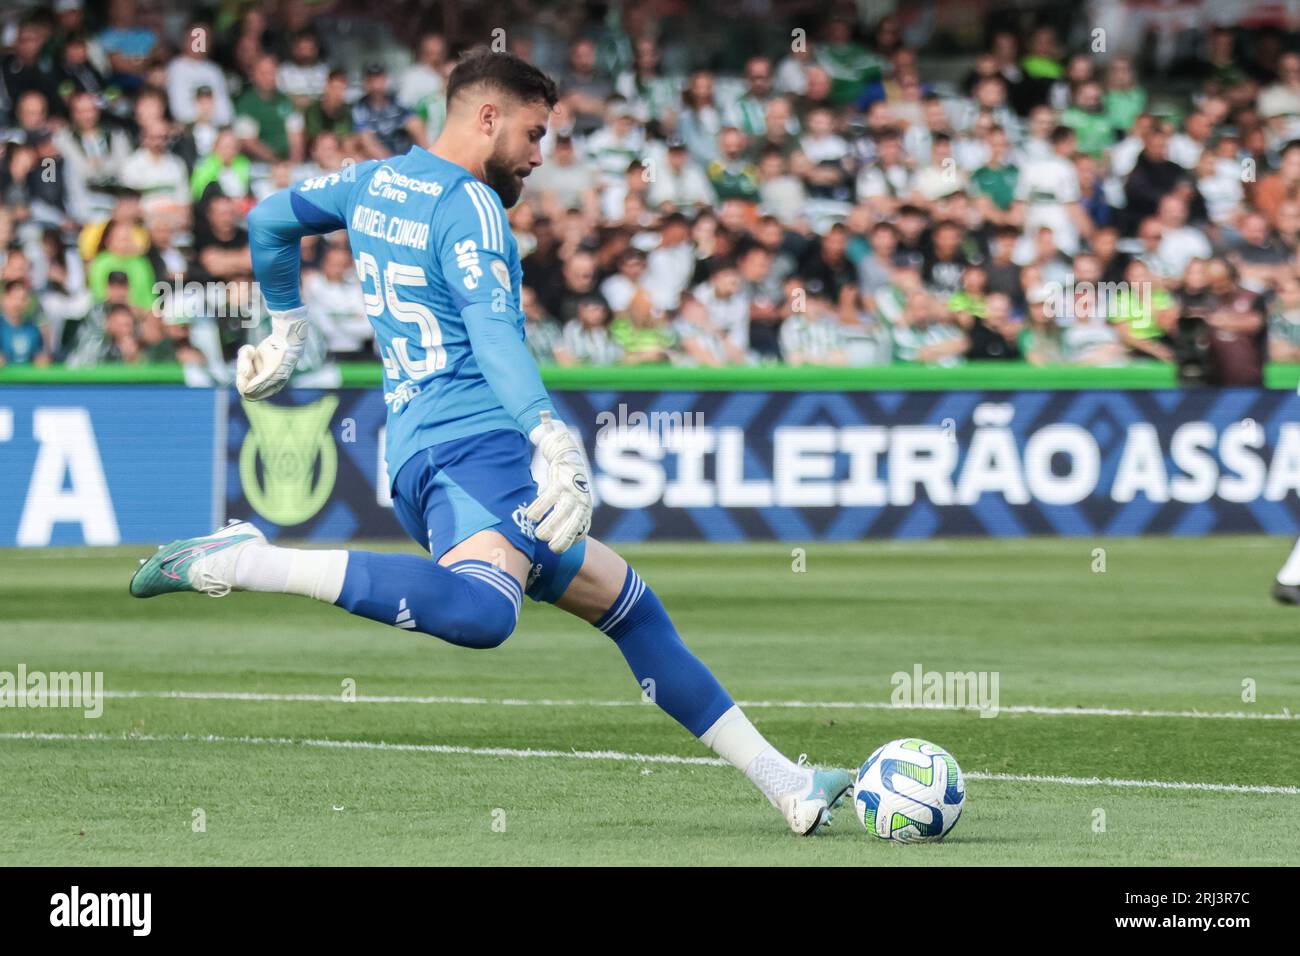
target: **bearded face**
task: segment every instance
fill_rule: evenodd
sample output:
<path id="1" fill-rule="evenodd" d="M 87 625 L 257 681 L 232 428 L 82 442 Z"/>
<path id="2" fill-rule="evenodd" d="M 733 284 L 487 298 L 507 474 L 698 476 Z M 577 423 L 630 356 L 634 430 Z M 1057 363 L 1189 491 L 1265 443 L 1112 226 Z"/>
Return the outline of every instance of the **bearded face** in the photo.
<path id="1" fill-rule="evenodd" d="M 526 159 L 521 165 L 516 157 L 511 156 L 504 137 L 497 140 L 493 153 L 484 164 L 484 173 L 486 184 L 498 194 L 505 208 L 509 209 L 518 202 L 524 186 L 524 179 L 532 170 Z"/>
<path id="2" fill-rule="evenodd" d="M 532 103 L 510 103 L 505 107 L 493 142 L 491 154 L 484 165 L 484 182 L 496 191 L 505 207 L 510 209 L 519 200 L 525 179 L 535 167 L 542 164 L 540 142 L 546 132 L 550 110 L 544 102 Z"/>

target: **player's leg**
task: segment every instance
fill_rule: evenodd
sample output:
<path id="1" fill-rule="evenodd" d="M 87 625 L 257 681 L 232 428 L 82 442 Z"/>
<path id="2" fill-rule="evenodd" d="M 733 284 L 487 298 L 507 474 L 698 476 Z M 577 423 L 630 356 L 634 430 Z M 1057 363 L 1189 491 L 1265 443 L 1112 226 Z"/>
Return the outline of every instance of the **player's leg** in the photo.
<path id="1" fill-rule="evenodd" d="M 434 636 L 459 646 L 494 649 L 511 635 L 517 621 L 527 561 L 512 548 L 502 561 L 502 538 L 490 531 L 479 532 L 436 564 L 425 557 L 406 554 L 285 548 L 268 543 L 259 530 L 248 522 L 237 522 L 211 535 L 171 543 L 143 564 L 131 582 L 131 593 L 140 598 L 181 591 L 197 591 L 219 597 L 236 590 L 298 595 L 341 607 L 352 613 L 385 624 Z"/>
<path id="2" fill-rule="evenodd" d="M 1276 576 L 1272 591 L 1273 597 L 1280 602 L 1293 605 L 1300 605 L 1300 539 L 1297 540 L 1287 560 Z"/>
<path id="3" fill-rule="evenodd" d="M 599 541 L 588 538 L 578 568 L 570 570 L 571 579 L 562 571 L 555 574 L 566 587 L 553 603 L 599 628 L 615 642 L 641 685 L 657 705 L 718 754 L 742 772 L 781 810 L 796 833 L 810 833 L 829 820 L 829 808 L 837 803 L 851 784 L 851 777 L 842 770 L 815 771 L 789 760 L 768 742 L 735 703 L 705 664 L 686 647 L 659 599 L 622 557 Z M 538 556 L 546 566 L 557 560 L 540 548 Z"/>
<path id="4" fill-rule="evenodd" d="M 463 647 L 494 648 L 508 638 L 516 625 L 530 559 L 519 547 L 532 547 L 522 533 L 500 532 L 502 511 L 508 521 L 515 497 L 525 501 L 532 488 L 515 486 L 528 481 L 526 471 L 496 468 L 497 453 L 504 447 L 517 458 L 517 441 L 491 433 L 428 450 L 403 465 L 394 487 L 395 512 L 406 531 L 439 558 L 437 564 L 421 556 L 359 551 L 293 549 L 271 545 L 254 525 L 240 521 L 210 536 L 171 543 L 143 564 L 131 582 L 131 593 L 141 597 L 191 589 L 218 596 L 236 590 L 294 594 L 337 605 L 358 615 L 390 625 L 435 636 Z M 484 473 L 466 474 L 466 462 L 482 461 Z M 467 477 L 479 488 L 477 499 L 464 490 Z M 510 502 L 507 508 L 492 500 L 492 495 Z"/>
<path id="5" fill-rule="evenodd" d="M 333 603 L 359 616 L 434 636 L 459 646 L 482 649 L 499 647 L 512 633 L 517 623 L 529 561 L 495 530 L 478 531 L 443 554 L 436 564 L 421 556 L 357 551 L 347 552 L 347 569 L 340 592 Z"/>

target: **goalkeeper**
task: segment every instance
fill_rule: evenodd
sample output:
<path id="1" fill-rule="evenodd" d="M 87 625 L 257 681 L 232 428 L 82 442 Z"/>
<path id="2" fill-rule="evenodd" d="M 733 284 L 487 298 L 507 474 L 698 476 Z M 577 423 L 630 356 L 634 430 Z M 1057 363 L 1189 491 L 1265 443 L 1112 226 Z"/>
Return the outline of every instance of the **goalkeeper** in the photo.
<path id="1" fill-rule="evenodd" d="M 546 75 L 514 55 L 479 51 L 464 58 L 448 79 L 446 125 L 434 146 L 306 181 L 268 197 L 249 213 L 254 272 L 271 312 L 273 333 L 256 347 L 244 345 L 237 358 L 236 389 L 246 401 L 264 400 L 285 386 L 303 349 L 308 321 L 300 296 L 300 239 L 346 228 L 383 362 L 387 424 L 385 452 L 395 513 L 405 530 L 434 558 L 360 551 L 291 549 L 273 546 L 251 522 L 235 522 L 211 535 L 171 543 L 141 565 L 130 586 L 137 598 L 189 590 L 220 596 L 234 590 L 295 594 L 336 605 L 354 614 L 473 649 L 503 644 L 516 626 L 523 596 L 552 603 L 594 625 L 615 641 L 642 687 L 653 687 L 656 704 L 756 784 L 799 834 L 816 832 L 851 783 L 843 770 L 817 771 L 789 760 L 766 741 L 702 662 L 683 643 L 658 598 L 615 551 L 586 536 L 592 511 L 588 465 L 580 445 L 556 414 L 524 341 L 520 258 L 504 212 L 518 200 L 527 175 L 542 162 L 540 143 L 556 100 L 556 87 Z M 546 481 L 539 493 L 531 477 L 532 445 L 546 461 Z"/>

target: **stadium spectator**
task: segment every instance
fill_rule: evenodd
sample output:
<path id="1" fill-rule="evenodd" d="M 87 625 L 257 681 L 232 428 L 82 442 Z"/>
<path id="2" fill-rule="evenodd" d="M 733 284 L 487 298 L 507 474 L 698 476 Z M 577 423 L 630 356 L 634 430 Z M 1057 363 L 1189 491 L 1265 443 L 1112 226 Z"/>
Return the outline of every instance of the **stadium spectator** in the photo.
<path id="1" fill-rule="evenodd" d="M 1207 50 L 1192 96 L 1147 59 L 1093 57 L 1073 44 L 1075 15 L 1023 32 L 994 26 L 948 84 L 893 16 L 862 24 L 835 12 L 810 25 L 813 43 L 710 58 L 673 27 L 655 31 L 573 20 L 561 37 L 545 22 L 509 43 L 558 69 L 562 97 L 542 145 L 546 158 L 508 219 L 524 258 L 527 327 L 539 359 L 621 361 L 611 326 L 632 346 L 628 361 L 778 362 L 786 339 L 800 359 L 872 365 L 889 335 L 898 361 L 944 362 L 1015 353 L 1033 362 L 1201 361 L 1216 381 L 1252 379 L 1252 356 L 1287 355 L 1289 304 L 1300 258 L 1300 56 L 1275 43 L 1238 47 L 1232 29 L 1198 28 Z M 25 278 L 44 318 L 49 356 L 70 356 L 89 320 L 85 296 L 104 307 L 109 273 L 124 273 L 129 304 L 147 309 L 154 275 L 238 288 L 249 278 L 244 217 L 253 203 L 283 185 L 403 151 L 440 126 L 446 75 L 470 39 L 462 23 L 388 25 L 376 11 L 371 34 L 355 34 L 310 6 L 250 7 L 212 27 L 190 12 L 161 19 L 142 15 L 131 0 L 112 0 L 105 30 L 89 40 L 79 3 L 67 0 L 51 16 L 22 16 L 8 35 L 0 100 L 8 130 L 0 165 L 0 232 L 5 278 Z M 205 291 L 202 307 L 180 311 L 187 325 L 134 315 L 132 335 L 143 358 L 200 348 L 216 381 L 230 374 L 221 357 L 258 332 L 216 312 Z M 357 294 L 338 238 L 304 242 L 303 285 L 318 299 Z M 1149 290 L 1099 298 L 1096 314 L 1042 308 L 1057 284 L 1124 283 L 1134 260 Z M 384 31 L 413 41 L 414 62 L 396 73 L 392 92 L 383 63 L 400 63 Z M 1214 295 L 1236 304 L 1257 296 L 1236 321 L 1207 304 Z M 1204 357 L 1193 357 L 1182 322 L 1203 324 Z M 792 283 L 813 305 L 795 316 L 785 287 Z M 370 356 L 366 343 L 334 341 L 338 355 Z M 584 347 L 566 354 L 562 340 L 571 326 Z M 1240 276 L 1210 292 L 1220 265 Z M 583 308 L 600 322 L 572 326 Z M 113 355 L 133 353 L 125 334 Z"/>
<path id="2" fill-rule="evenodd" d="M 1139 259 L 1130 263 L 1125 275 L 1126 288 L 1122 289 L 1117 297 L 1116 311 L 1108 320 L 1116 326 L 1121 341 L 1129 350 L 1132 357 L 1150 357 L 1166 362 L 1173 361 L 1172 337 L 1178 312 L 1175 302 L 1166 290 L 1158 286 L 1147 263 Z M 1098 315 L 1099 320 L 1108 318 Z"/>
<path id="3" fill-rule="evenodd" d="M 11 278 L 4 283 L 3 298 L 0 303 L 3 314 L 0 324 L 0 365 L 18 366 L 31 364 L 41 366 L 49 364 L 50 357 L 42 327 L 39 303 L 31 294 L 28 284 L 25 279 Z"/>
<path id="4" fill-rule="evenodd" d="M 676 337 L 664 311 L 656 308 L 648 294 L 639 290 L 633 297 L 626 310 L 616 316 L 610 324 L 610 336 L 621 351 L 621 363 L 627 365 L 660 364 L 669 362 L 673 357 L 673 349 L 676 344 Z"/>
<path id="5" fill-rule="evenodd" d="M 131 152 L 128 136 L 121 130 L 110 127 L 103 123 L 96 95 L 86 90 L 72 94 L 69 101 L 70 123 L 55 134 L 54 144 L 63 159 L 68 178 L 69 212 L 75 220 L 82 222 L 109 215 L 115 200 L 110 190 L 119 184 Z"/>
<path id="6" fill-rule="evenodd" d="M 353 106 L 353 122 L 366 157 L 378 159 L 405 152 L 413 145 L 422 145 L 426 142 L 423 120 L 395 100 L 389 91 L 387 72 L 380 64 L 372 64 L 365 69 L 364 96 Z"/>
<path id="7" fill-rule="evenodd" d="M 112 72 L 108 81 L 128 93 L 134 93 L 141 87 L 149 58 L 159 44 L 159 38 L 153 30 L 141 23 L 134 0 L 110 0 L 108 7 L 108 27 L 97 36 L 98 46 L 107 54 Z"/>
<path id="8" fill-rule="evenodd" d="M 559 323 L 545 311 L 534 290 L 525 285 L 521 290 L 521 309 L 525 318 L 525 340 L 534 359 L 542 366 L 557 364 L 556 351 L 562 342 L 563 330 Z"/>
<path id="9" fill-rule="evenodd" d="M 65 242 L 61 231 L 50 229 L 43 234 L 38 255 L 31 264 L 30 277 L 46 327 L 46 337 L 50 352 L 56 358 L 60 357 L 72 339 L 77 324 L 91 308 L 93 300 L 86 284 L 85 267 L 79 255 L 73 246 Z"/>
<path id="10" fill-rule="evenodd" d="M 1065 351 L 1062 339 L 1062 329 L 1051 312 L 1046 292 L 1035 292 L 1029 296 L 1026 312 L 1026 319 L 1017 343 L 1018 349 L 1025 360 L 1035 366 L 1061 365 L 1065 360 Z"/>
<path id="11" fill-rule="evenodd" d="M 749 350 L 750 303 L 747 296 L 735 261 L 731 259 L 717 259 L 712 262 L 710 278 L 693 288 L 691 298 L 705 309 L 711 325 L 731 346 L 727 354 L 743 357 Z"/>
<path id="12" fill-rule="evenodd" d="M 183 124 L 193 123 L 196 118 L 196 101 L 199 90 L 206 90 L 212 98 L 211 122 L 221 126 L 231 124 L 235 115 L 225 74 L 209 56 L 213 43 L 210 26 L 201 22 L 194 22 L 187 28 L 179 49 L 179 55 L 172 59 L 167 66 L 166 89 L 170 111 L 175 120 Z"/>
<path id="13" fill-rule="evenodd" d="M 558 217 L 568 210 L 582 210 L 590 212 L 598 207 L 599 183 L 594 181 L 593 170 L 579 154 L 570 135 L 556 136 L 554 149 L 545 164 L 529 176 L 529 188 L 525 193 L 525 200 L 545 215 Z"/>
<path id="14" fill-rule="evenodd" d="M 396 95 L 399 103 L 409 109 L 415 110 L 429 99 L 441 96 L 445 86 L 444 73 L 449 67 L 448 48 L 445 38 L 440 33 L 425 33 L 419 39 L 416 51 L 416 59 L 402 74 Z"/>
<path id="15" fill-rule="evenodd" d="M 631 163 L 638 163 L 645 154 L 645 141 L 644 132 L 634 112 L 623 97 L 615 94 L 606 102 L 603 125 L 587 137 L 585 144 L 585 156 L 602 178 L 605 190 L 617 189 L 622 185 L 623 178 Z"/>
<path id="16" fill-rule="evenodd" d="M 605 366 L 617 364 L 622 356 L 622 349 L 610 332 L 608 306 L 598 295 L 589 295 L 579 298 L 575 305 L 575 317 L 564 323 L 561 341 L 554 348 L 553 353 L 558 365 L 570 367 L 582 365 Z"/>
<path id="17" fill-rule="evenodd" d="M 647 202 L 652 209 L 665 211 L 680 210 L 691 212 L 714 205 L 718 197 L 703 168 L 691 158 L 683 140 L 674 138 L 667 142 L 660 162 L 653 167 L 654 174 L 649 183 Z"/>
<path id="18" fill-rule="evenodd" d="M 613 311 L 618 312 L 627 309 L 634 295 L 641 291 L 649 295 L 649 290 L 645 283 L 646 265 L 646 255 L 641 249 L 627 248 L 618 256 L 618 271 L 604 279 L 599 286 L 600 293 Z"/>
<path id="19" fill-rule="evenodd" d="M 249 77 L 250 84 L 233 104 L 237 117 L 235 124 L 241 147 L 253 160 L 270 163 L 278 159 L 289 159 L 293 162 L 300 162 L 304 154 L 302 118 L 295 112 L 292 101 L 277 88 L 277 61 L 269 54 L 261 54 L 254 60 Z"/>
<path id="20" fill-rule="evenodd" d="M 349 251 L 345 245 L 330 244 L 322 257 L 320 270 L 311 272 L 303 281 L 303 300 L 311 322 L 324 335 L 325 345 L 331 359 L 358 360 L 374 354 L 372 349 L 373 331 L 366 314 L 364 297 Z"/>
<path id="21" fill-rule="evenodd" d="M 1106 68 L 1103 101 L 1106 116 L 1114 133 L 1121 133 L 1131 128 L 1139 116 L 1146 110 L 1147 94 L 1137 83 L 1131 60 L 1121 55 L 1111 59 Z"/>
<path id="22" fill-rule="evenodd" d="M 141 129 L 141 145 L 126 161 L 122 171 L 122 184 L 140 193 L 142 206 L 147 212 L 167 216 L 178 225 L 188 225 L 191 204 L 189 174 L 183 161 L 169 149 L 169 135 L 167 127 L 161 121 L 151 123 Z"/>
<path id="23" fill-rule="evenodd" d="M 847 364 L 842 325 L 830 302 L 821 295 L 811 295 L 791 279 L 786 285 L 787 313 L 780 326 L 780 355 L 785 364 L 794 366 L 809 365 L 842 366 Z"/>
<path id="24" fill-rule="evenodd" d="M 558 79 L 561 95 L 574 116 L 575 130 L 579 135 L 586 136 L 598 129 L 608 97 L 614 92 L 612 84 L 599 68 L 597 63 L 596 46 L 590 39 L 581 38 L 571 43 L 567 67 Z"/>
<path id="25" fill-rule="evenodd" d="M 1215 259 L 1208 264 L 1207 269 L 1211 299 L 1207 321 L 1211 331 L 1206 383 L 1215 386 L 1261 386 L 1263 381 L 1263 365 L 1266 355 L 1264 309 L 1259 296 L 1239 284 L 1233 266 L 1220 259 Z"/>
<path id="26" fill-rule="evenodd" d="M 1269 303 L 1267 319 L 1268 357 L 1271 362 L 1300 362 L 1300 278 L 1288 272 L 1281 280 Z"/>
<path id="27" fill-rule="evenodd" d="M 676 114 L 676 132 L 685 144 L 692 158 L 703 166 L 709 166 L 717 156 L 720 133 L 723 127 L 722 113 L 714 101 L 713 79 L 712 74 L 706 71 L 697 71 L 690 78 L 681 98 L 681 105 Z"/>
<path id="28" fill-rule="evenodd" d="M 1270 218 L 1271 224 L 1276 225 L 1275 217 L 1282 201 L 1300 199 L 1300 141 L 1293 141 L 1286 144 L 1281 153 L 1278 169 L 1260 179 L 1255 189 L 1254 200 L 1255 208 Z"/>
<path id="29" fill-rule="evenodd" d="M 747 360 L 745 350 L 739 346 L 713 322 L 707 305 L 689 295 L 683 298 L 678 317 L 673 324 L 673 332 L 682 353 L 681 364 L 711 367 L 742 364 Z"/>
<path id="30" fill-rule="evenodd" d="M 665 121 L 675 118 L 681 92 L 681 79 L 665 74 L 662 65 L 662 53 L 656 40 L 650 36 L 640 36 L 634 39 L 631 68 L 619 73 L 614 87 L 659 134 L 663 134 Z"/>
<path id="31" fill-rule="evenodd" d="M 347 85 L 347 75 L 344 70 L 334 69 L 329 72 L 321 96 L 309 104 L 303 115 L 303 127 L 306 140 L 313 143 L 324 133 L 330 133 L 345 143 L 355 130 L 352 110 L 346 99 Z"/>
<path id="32" fill-rule="evenodd" d="M 17 104 L 30 94 L 33 102 L 40 102 L 43 107 L 58 110 L 62 102 L 58 89 L 59 79 L 53 64 L 42 52 L 43 38 L 42 31 L 35 22 L 30 21 L 18 27 L 12 51 L 0 59 L 0 69 L 6 101 L 11 104 Z"/>
<path id="33" fill-rule="evenodd" d="M 1186 178 L 1186 170 L 1167 158 L 1168 134 L 1164 129 L 1154 126 L 1144 138 L 1142 150 L 1125 183 L 1126 206 L 1122 218 L 1122 228 L 1130 235 L 1142 220 L 1155 213 L 1160 200 Z"/>
<path id="34" fill-rule="evenodd" d="M 962 363 L 969 344 L 967 337 L 941 306 L 926 292 L 918 290 L 908 294 L 902 310 L 892 328 L 895 361 L 951 367 Z"/>
<path id="35" fill-rule="evenodd" d="M 762 136 L 767 126 L 767 107 L 773 95 L 773 71 L 771 62 L 766 56 L 754 56 L 747 61 L 744 68 L 745 88 L 743 94 L 735 99 L 727 108 L 725 121 L 750 137 Z"/>
<path id="36" fill-rule="evenodd" d="M 203 204 L 214 195 L 220 195 L 239 200 L 250 194 L 252 176 L 249 158 L 239 152 L 238 140 L 232 129 L 226 128 L 219 132 L 208 155 L 197 163 L 190 180 L 190 185 L 193 202 L 197 205 Z"/>
<path id="37" fill-rule="evenodd" d="M 87 281 L 95 301 L 104 301 L 107 296 L 109 277 L 116 272 L 125 276 L 129 285 L 131 305 L 142 309 L 150 307 L 154 299 L 153 285 L 156 277 L 152 266 L 143 251 L 147 243 L 147 233 L 127 221 L 115 220 L 109 223 L 104 232 L 103 249 L 88 264 Z"/>
<path id="38" fill-rule="evenodd" d="M 103 51 L 92 52 L 92 44 L 86 35 L 80 21 L 82 11 L 80 0 L 58 0 L 54 6 L 62 21 L 61 28 L 65 31 L 56 71 L 61 78 L 60 87 L 78 92 L 88 92 L 97 96 L 104 96 L 108 91 L 107 81 L 99 66 Z"/>
<path id="39" fill-rule="evenodd" d="M 281 92 L 288 96 L 295 109 L 300 113 L 322 96 L 329 76 L 329 68 L 322 58 L 319 38 L 313 29 L 303 29 L 293 35 L 289 51 L 289 58 L 279 66 L 277 74 L 277 86 Z"/>

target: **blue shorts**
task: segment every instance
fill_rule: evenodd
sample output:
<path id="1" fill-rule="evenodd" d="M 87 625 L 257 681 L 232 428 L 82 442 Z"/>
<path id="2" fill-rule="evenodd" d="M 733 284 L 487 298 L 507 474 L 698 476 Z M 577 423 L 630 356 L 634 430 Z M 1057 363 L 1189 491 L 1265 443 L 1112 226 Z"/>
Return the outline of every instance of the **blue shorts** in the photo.
<path id="1" fill-rule="evenodd" d="M 533 526 L 523 514 L 539 492 L 531 474 L 532 446 L 522 432 L 500 429 L 433 445 L 414 455 L 401 467 L 391 489 L 395 515 L 405 531 L 436 559 L 474 534 L 487 529 L 498 531 L 532 563 L 525 592 L 536 601 L 553 602 L 563 595 L 583 564 L 585 538 L 560 555 L 554 554 L 546 543 L 534 540 Z"/>

